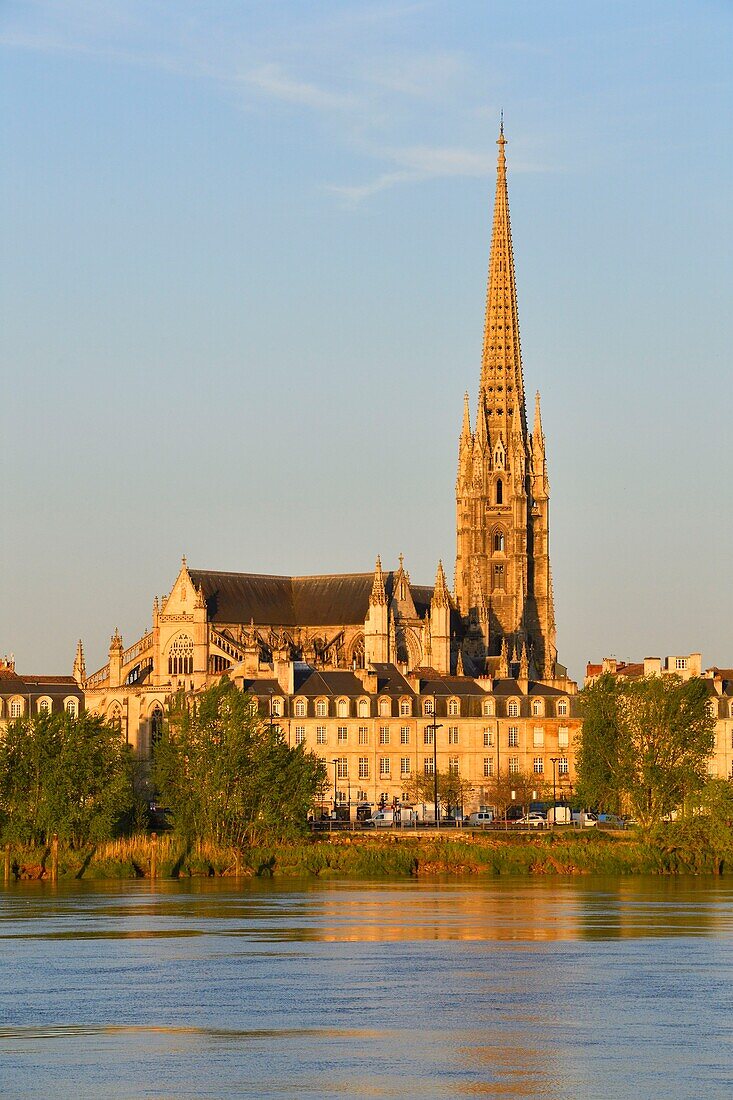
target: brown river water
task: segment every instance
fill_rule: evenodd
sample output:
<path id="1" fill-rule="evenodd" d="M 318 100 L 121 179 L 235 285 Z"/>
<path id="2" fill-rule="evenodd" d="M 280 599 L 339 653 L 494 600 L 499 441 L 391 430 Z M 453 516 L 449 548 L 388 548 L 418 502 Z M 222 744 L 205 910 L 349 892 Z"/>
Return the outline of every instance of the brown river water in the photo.
<path id="1" fill-rule="evenodd" d="M 611 1100 L 733 1097 L 733 878 L 572 878 L 351 882 L 274 880 L 0 885 L 0 1094 L 3 1098 L 356 1097 L 476 1097 Z"/>

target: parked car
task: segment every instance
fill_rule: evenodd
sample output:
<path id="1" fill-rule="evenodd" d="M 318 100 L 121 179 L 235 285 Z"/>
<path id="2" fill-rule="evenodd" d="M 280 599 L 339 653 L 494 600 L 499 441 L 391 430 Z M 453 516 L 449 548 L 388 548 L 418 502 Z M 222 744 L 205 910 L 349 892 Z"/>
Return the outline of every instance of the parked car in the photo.
<path id="1" fill-rule="evenodd" d="M 598 815 L 598 824 L 606 826 L 608 828 L 619 829 L 623 829 L 627 826 L 625 820 L 616 814 L 608 813 Z"/>
<path id="2" fill-rule="evenodd" d="M 518 819 L 516 823 L 518 825 L 538 828 L 547 826 L 547 821 L 544 815 L 536 811 L 532 811 Z"/>
<path id="3" fill-rule="evenodd" d="M 470 814 L 466 822 L 467 826 L 481 826 L 489 824 L 494 821 L 494 815 L 493 811 L 490 810 L 486 811 L 477 811 Z"/>

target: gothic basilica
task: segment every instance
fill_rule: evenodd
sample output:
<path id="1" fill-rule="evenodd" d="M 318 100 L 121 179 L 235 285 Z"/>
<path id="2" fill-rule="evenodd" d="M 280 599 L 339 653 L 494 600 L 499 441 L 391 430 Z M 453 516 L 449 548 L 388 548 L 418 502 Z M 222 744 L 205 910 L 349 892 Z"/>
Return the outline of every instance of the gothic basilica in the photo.
<path id="1" fill-rule="evenodd" d="M 498 138 L 498 162 L 478 403 L 473 424 L 467 394 L 458 449 L 456 555 L 453 591 L 439 561 L 433 586 L 414 584 L 402 556 L 394 569 L 385 569 L 378 556 L 372 573 L 314 576 L 272 576 L 191 568 L 184 558 L 168 595 L 153 600 L 151 629 L 127 648 L 115 629 L 106 666 L 87 677 L 81 644 L 73 671 L 89 707 L 114 720 L 142 759 L 147 758 L 173 693 L 198 691 L 226 674 L 251 695 L 262 714 L 276 719 L 290 743 L 306 743 L 335 764 L 333 800 L 399 798 L 413 769 L 429 771 L 433 766 L 432 736 L 438 738 L 438 768 L 464 775 L 481 804 L 486 783 L 505 770 L 545 775 L 553 753 L 559 763 L 560 782 L 572 783 L 576 686 L 558 663 L 549 552 L 549 484 L 538 393 L 531 430 L 527 418 L 508 199 L 503 125 Z"/>

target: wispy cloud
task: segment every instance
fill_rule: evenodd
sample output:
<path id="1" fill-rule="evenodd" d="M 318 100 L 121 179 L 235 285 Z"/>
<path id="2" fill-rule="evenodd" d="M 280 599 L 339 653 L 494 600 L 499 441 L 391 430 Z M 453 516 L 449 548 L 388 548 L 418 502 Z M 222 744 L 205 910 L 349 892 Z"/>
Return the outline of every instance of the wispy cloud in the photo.
<path id="1" fill-rule="evenodd" d="M 245 80 L 261 92 L 273 98 L 296 105 L 322 111 L 341 111 L 351 109 L 357 105 L 358 100 L 354 95 L 323 89 L 315 84 L 290 78 L 278 64 L 267 64 L 247 74 Z"/>

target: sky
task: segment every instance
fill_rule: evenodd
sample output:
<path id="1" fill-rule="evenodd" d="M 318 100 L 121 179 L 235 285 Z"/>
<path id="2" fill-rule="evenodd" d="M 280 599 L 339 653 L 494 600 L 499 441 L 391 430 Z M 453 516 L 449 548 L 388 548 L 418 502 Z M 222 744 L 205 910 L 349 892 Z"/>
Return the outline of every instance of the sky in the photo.
<path id="1" fill-rule="evenodd" d="M 170 590 L 183 555 L 197 568 L 291 574 L 367 571 L 378 553 L 393 568 L 401 551 L 414 582 L 431 583 L 440 557 L 451 579 L 455 555 L 455 477 L 464 390 L 477 397 L 499 113 L 504 113 L 526 395 L 541 390 L 551 486 L 551 548 L 560 659 L 580 678 L 587 660 L 701 652 L 705 665 L 733 666 L 730 388 L 733 284 L 733 5 L 727 0 L 608 2 L 401 0 L 297 2 L 293 0 L 3 0 L 0 4 L 0 373 L 0 653 L 14 652 L 19 672 L 70 673 L 77 639 L 84 638 L 88 673 L 103 664 L 115 626 L 128 646 L 149 626 L 153 596 Z"/>

